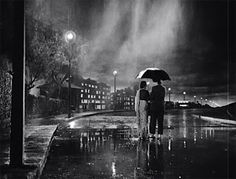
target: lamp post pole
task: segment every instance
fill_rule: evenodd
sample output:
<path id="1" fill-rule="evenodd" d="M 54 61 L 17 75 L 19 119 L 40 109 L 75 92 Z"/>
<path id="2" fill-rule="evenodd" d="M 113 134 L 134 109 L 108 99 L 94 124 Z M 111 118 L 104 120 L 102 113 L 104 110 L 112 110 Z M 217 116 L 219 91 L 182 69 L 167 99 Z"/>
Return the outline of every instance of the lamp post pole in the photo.
<path id="1" fill-rule="evenodd" d="M 185 102 L 185 97 L 186 93 L 184 90 L 183 95 L 183 99 Z"/>
<path id="2" fill-rule="evenodd" d="M 170 101 L 171 89 L 172 88 L 168 88 L 169 99 L 169 103 Z"/>
<path id="3" fill-rule="evenodd" d="M 114 103 L 114 111 L 116 108 L 116 77 L 118 72 L 115 70 L 113 71 L 114 81 L 114 101 L 113 99 Z"/>
<path id="4" fill-rule="evenodd" d="M 10 167 L 22 167 L 24 164 L 24 160 L 23 156 L 24 152 L 24 147 L 25 125 L 25 37 L 24 4 L 24 0 L 13 0 L 8 3 L 6 7 L 8 8 L 8 13 L 13 14 L 10 16 L 6 16 L 9 22 L 8 27 L 12 33 L 12 42 L 10 42 L 11 46 L 11 52 L 13 64 L 13 77 L 12 82 L 11 115 L 11 122 L 10 145 Z"/>
<path id="5" fill-rule="evenodd" d="M 69 74 L 68 83 L 68 118 L 72 117 L 71 116 L 71 53 L 69 59 L 69 63 L 68 76 Z M 69 47 L 71 52 L 72 52 L 71 49 L 72 51 L 71 44 L 68 44 L 71 46 Z"/>
<path id="6" fill-rule="evenodd" d="M 69 75 L 68 80 L 68 118 L 72 117 L 71 116 L 71 60 L 73 57 L 73 53 L 72 44 L 75 40 L 76 39 L 76 35 L 75 32 L 71 31 L 67 31 L 65 34 L 65 41 L 68 43 L 69 47 L 69 58 L 68 73 L 68 77 Z"/>

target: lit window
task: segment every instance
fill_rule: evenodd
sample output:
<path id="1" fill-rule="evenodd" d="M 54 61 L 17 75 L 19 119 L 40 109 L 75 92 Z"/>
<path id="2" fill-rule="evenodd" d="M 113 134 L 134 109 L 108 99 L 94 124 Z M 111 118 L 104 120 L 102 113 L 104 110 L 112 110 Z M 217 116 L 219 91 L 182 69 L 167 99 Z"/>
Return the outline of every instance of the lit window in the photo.
<path id="1" fill-rule="evenodd" d="M 83 94 L 81 94 L 81 98 L 83 98 Z"/>
<path id="2" fill-rule="evenodd" d="M 84 83 L 81 83 L 82 86 L 84 86 Z"/>

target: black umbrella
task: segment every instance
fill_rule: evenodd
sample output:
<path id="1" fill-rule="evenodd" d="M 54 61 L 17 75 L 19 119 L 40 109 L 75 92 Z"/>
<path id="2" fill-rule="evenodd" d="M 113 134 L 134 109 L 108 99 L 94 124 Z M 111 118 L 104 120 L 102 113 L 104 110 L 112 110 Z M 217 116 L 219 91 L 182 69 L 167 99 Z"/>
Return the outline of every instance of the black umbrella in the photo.
<path id="1" fill-rule="evenodd" d="M 146 78 L 151 79 L 155 82 L 159 81 L 160 80 L 171 80 L 169 76 L 165 71 L 158 68 L 145 68 L 147 69 L 143 70 L 140 72 L 139 73 L 136 77 L 136 78 L 141 79 Z"/>

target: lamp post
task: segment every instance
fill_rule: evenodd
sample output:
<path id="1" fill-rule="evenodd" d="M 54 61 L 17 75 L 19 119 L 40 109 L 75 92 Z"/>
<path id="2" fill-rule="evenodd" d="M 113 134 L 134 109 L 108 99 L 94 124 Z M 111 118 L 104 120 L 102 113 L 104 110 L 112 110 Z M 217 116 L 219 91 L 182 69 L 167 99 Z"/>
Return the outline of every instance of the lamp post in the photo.
<path id="1" fill-rule="evenodd" d="M 169 103 L 170 101 L 171 89 L 172 88 L 168 88 L 169 99 Z"/>
<path id="2" fill-rule="evenodd" d="M 200 100 L 201 98 L 201 104 L 202 106 L 202 102 L 203 98 L 201 96 Z"/>
<path id="3" fill-rule="evenodd" d="M 118 72 L 115 70 L 113 71 L 114 81 L 114 111 L 116 108 L 116 77 Z"/>
<path id="4" fill-rule="evenodd" d="M 67 31 L 64 36 L 65 38 L 66 43 L 68 43 L 69 47 L 69 52 L 70 56 L 69 57 L 69 61 L 68 76 L 69 76 L 68 83 L 68 118 L 72 117 L 71 116 L 71 60 L 73 57 L 72 47 L 72 43 L 75 41 L 76 37 L 76 36 L 75 32 L 71 31 Z"/>
<path id="5" fill-rule="evenodd" d="M 194 103 L 196 103 L 196 96 L 194 96 Z"/>
<path id="6" fill-rule="evenodd" d="M 185 102 L 185 97 L 186 93 L 184 90 L 183 95 L 183 99 Z"/>
<path id="7" fill-rule="evenodd" d="M 116 77 L 118 72 L 115 70 L 113 71 L 114 81 L 114 93 L 116 93 Z"/>

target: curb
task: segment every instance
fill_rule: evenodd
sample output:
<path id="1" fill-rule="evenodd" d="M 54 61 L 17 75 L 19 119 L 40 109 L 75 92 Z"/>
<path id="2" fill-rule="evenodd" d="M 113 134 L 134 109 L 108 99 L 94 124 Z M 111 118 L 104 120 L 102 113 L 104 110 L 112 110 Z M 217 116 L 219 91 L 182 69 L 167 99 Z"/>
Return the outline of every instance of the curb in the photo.
<path id="1" fill-rule="evenodd" d="M 44 159 L 42 160 L 41 164 L 38 169 L 38 172 L 37 175 L 39 179 L 40 177 L 47 162 L 47 161 L 51 147 L 52 143 L 54 139 L 54 137 L 59 125 L 58 124 L 54 131 L 50 139 L 47 149 L 45 153 Z"/>
<path id="2" fill-rule="evenodd" d="M 67 126 L 66 124 L 71 122 L 77 119 L 84 118 L 82 117 L 87 117 L 96 115 L 103 114 L 118 112 L 124 112 L 124 110 L 119 110 L 113 111 L 115 110 L 111 110 L 109 111 L 102 111 L 92 112 L 87 114 L 83 114 L 76 116 L 70 117 L 72 118 L 67 118 L 67 120 L 59 124 L 59 127 Z"/>
<path id="3" fill-rule="evenodd" d="M 192 116 L 196 118 L 198 118 L 204 120 L 215 122 L 224 123 L 225 124 L 229 124 L 236 125 L 236 121 L 232 120 L 217 118 L 212 117 L 197 115 L 193 114 Z"/>
<path id="4" fill-rule="evenodd" d="M 51 132 L 44 136 L 39 137 L 40 140 L 42 138 L 46 141 L 41 143 L 44 145 L 45 149 L 37 149 L 37 146 L 35 146 L 35 142 L 28 138 L 34 138 L 35 133 L 29 133 L 28 136 L 25 133 L 25 142 L 27 137 L 29 140 L 27 144 L 27 142 L 25 143 L 24 160 L 24 164 L 21 166 L 12 166 L 8 164 L 1 165 L 0 168 L 0 178 L 3 176 L 11 178 L 20 178 L 35 179 L 39 179 L 46 164 L 49 154 L 50 149 L 55 135 L 56 130 L 58 129 L 58 125 L 51 125 L 50 132 L 51 130 Z M 36 158 L 31 158 L 31 156 L 34 156 L 38 154 L 42 157 Z M 35 131 L 34 127 L 30 130 Z M 48 140 L 47 141 L 44 139 L 48 138 Z M 36 135 L 38 135 L 37 132 Z"/>

